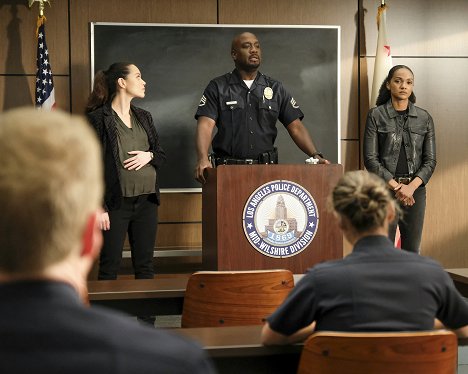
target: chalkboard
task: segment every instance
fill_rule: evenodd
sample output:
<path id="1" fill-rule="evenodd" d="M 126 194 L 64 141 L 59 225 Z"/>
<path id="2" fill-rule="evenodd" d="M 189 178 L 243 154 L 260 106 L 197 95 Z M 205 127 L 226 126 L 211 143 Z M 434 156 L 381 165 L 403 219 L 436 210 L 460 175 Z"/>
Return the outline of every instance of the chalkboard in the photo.
<path id="1" fill-rule="evenodd" d="M 194 179 L 194 168 L 196 163 L 195 136 L 196 123 L 194 116 L 204 89 L 211 79 L 233 70 L 234 65 L 230 55 L 231 38 L 243 31 L 253 32 L 259 39 L 262 50 L 262 64 L 259 70 L 264 74 L 280 81 L 293 96 L 305 114 L 304 123 L 309 130 L 317 147 L 332 162 L 339 162 L 339 30 L 339 26 L 294 26 L 208 25 L 137 24 L 103 23 L 91 23 L 91 52 L 92 77 L 99 69 L 105 69 L 115 61 L 128 61 L 138 66 L 146 83 L 146 97 L 141 100 L 133 100 L 134 104 L 151 112 L 155 121 L 162 147 L 167 153 L 168 161 L 158 174 L 161 188 L 180 189 L 201 187 Z M 279 163 L 303 163 L 307 156 L 295 145 L 282 124 L 278 123 L 278 136 L 276 142 L 279 152 Z"/>

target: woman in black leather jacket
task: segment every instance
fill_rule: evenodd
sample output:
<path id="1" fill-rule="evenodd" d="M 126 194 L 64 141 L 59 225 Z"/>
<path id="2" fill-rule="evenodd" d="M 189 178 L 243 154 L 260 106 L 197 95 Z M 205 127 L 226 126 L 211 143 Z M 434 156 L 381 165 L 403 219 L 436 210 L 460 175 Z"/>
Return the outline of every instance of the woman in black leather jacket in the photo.
<path id="1" fill-rule="evenodd" d="M 414 75 L 410 68 L 404 65 L 396 65 L 389 72 L 380 89 L 375 108 L 369 111 L 365 128 L 363 153 L 365 166 L 367 170 L 376 174 L 383 178 L 401 205 L 403 214 L 398 216 L 394 223 L 390 226 L 389 233 L 390 239 L 394 240 L 397 223 L 401 234 L 401 247 L 406 250 L 419 253 L 424 219 L 426 200 L 426 186 L 436 166 L 435 135 L 433 120 L 428 112 L 414 105 L 416 99 L 413 91 Z"/>

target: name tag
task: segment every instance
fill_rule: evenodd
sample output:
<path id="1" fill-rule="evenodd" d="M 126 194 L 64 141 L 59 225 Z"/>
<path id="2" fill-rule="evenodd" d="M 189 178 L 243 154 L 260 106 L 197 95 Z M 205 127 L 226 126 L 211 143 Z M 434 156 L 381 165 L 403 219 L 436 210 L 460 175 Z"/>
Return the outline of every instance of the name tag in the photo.
<path id="1" fill-rule="evenodd" d="M 230 101 L 226 102 L 226 105 L 236 105 L 237 103 L 237 101 Z"/>

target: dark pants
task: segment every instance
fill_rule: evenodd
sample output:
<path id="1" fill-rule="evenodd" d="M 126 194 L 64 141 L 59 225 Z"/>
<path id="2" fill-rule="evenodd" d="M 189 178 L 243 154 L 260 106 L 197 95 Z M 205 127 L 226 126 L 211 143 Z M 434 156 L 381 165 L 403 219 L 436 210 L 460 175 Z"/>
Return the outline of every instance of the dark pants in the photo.
<path id="1" fill-rule="evenodd" d="M 103 280 L 115 280 L 121 264 L 123 246 L 127 232 L 131 249 L 132 262 L 136 279 L 150 279 L 154 277 L 153 254 L 155 243 L 157 227 L 157 204 L 148 200 L 151 195 L 141 195 L 134 197 L 123 197 L 120 209 L 109 212 L 110 224 L 110 230 L 103 232 L 104 242 L 100 257 L 98 279 Z"/>
<path id="2" fill-rule="evenodd" d="M 397 223 L 399 227 L 401 238 L 401 248 L 411 252 L 419 253 L 423 227 L 426 203 L 426 187 L 421 186 L 414 192 L 413 196 L 415 200 L 415 204 L 412 206 L 405 206 L 400 204 L 402 211 L 402 216 L 397 215 L 396 220 L 389 226 L 389 238 L 394 242 L 395 238 Z"/>

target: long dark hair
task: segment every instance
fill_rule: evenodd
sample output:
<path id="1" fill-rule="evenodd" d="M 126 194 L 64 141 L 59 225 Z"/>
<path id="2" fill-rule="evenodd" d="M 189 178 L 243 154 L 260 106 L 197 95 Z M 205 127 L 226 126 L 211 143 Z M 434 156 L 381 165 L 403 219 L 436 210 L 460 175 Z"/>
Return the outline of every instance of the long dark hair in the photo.
<path id="1" fill-rule="evenodd" d="M 413 71 L 406 65 L 395 65 L 390 69 L 388 74 L 382 83 L 376 101 L 377 106 L 384 104 L 391 99 L 391 93 L 389 89 L 385 86 L 390 82 L 393 77 L 394 73 L 398 70 L 403 68 L 409 70 L 414 77 Z M 408 100 L 414 104 L 416 101 L 416 97 L 413 91 Z"/>
<path id="2" fill-rule="evenodd" d="M 106 71 L 100 70 L 95 74 L 94 80 L 93 89 L 88 99 L 86 110 L 87 113 L 96 109 L 106 103 L 112 101 L 116 94 L 117 84 L 117 80 L 120 78 L 126 78 L 130 72 L 129 67 L 133 63 L 123 62 L 118 62 L 111 65 Z"/>

